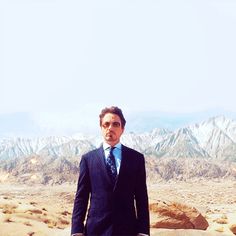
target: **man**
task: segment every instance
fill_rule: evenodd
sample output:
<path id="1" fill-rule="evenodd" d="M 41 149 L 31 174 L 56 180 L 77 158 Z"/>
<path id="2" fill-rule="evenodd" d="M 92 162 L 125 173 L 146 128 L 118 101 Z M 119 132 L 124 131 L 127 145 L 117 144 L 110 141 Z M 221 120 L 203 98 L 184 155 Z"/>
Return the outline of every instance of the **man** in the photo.
<path id="1" fill-rule="evenodd" d="M 121 144 L 120 138 L 124 131 L 126 121 L 121 110 L 117 107 L 113 107 L 102 109 L 100 116 L 100 125 L 104 141 L 101 147 L 89 152 L 82 156 L 80 164 L 80 172 L 77 189 L 75 197 L 72 218 L 71 234 L 74 236 L 86 235 L 87 236 L 126 236 L 149 235 L 149 221 L 148 198 L 146 183 L 146 176 L 144 156 L 140 153 Z M 84 222 L 87 211 L 86 223 L 84 227 Z M 87 209 L 89 200 L 90 202 L 88 212 Z"/>

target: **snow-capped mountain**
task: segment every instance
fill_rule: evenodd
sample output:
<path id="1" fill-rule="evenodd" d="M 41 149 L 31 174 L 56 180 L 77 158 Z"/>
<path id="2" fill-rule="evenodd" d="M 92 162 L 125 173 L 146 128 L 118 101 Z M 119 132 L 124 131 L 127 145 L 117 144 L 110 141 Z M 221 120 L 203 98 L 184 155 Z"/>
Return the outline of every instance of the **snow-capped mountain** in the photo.
<path id="1" fill-rule="evenodd" d="M 125 133 L 122 137 L 122 143 L 138 150 L 147 155 L 162 157 L 200 157 L 236 160 L 236 121 L 222 117 L 214 117 L 204 122 L 181 128 L 174 131 L 170 131 L 166 129 L 157 128 L 150 132 L 138 134 L 134 133 Z M 80 135 L 77 134 L 72 137 L 49 137 L 29 139 L 23 138 L 4 139 L 0 140 L 0 161 L 4 160 L 15 159 L 33 154 L 60 157 L 78 156 L 86 152 L 99 145 L 102 141 L 101 137 Z"/>
<path id="2" fill-rule="evenodd" d="M 163 141 L 157 142 L 153 145 L 146 149 L 146 153 L 161 157 L 201 157 L 225 160 L 232 160 L 236 161 L 236 121 L 228 119 L 223 116 L 218 117 L 213 117 L 206 121 L 183 128 L 177 129 L 176 131 L 167 133 Z"/>
<path id="3" fill-rule="evenodd" d="M 149 148 L 149 153 L 161 157 L 209 157 L 208 153 L 203 149 L 200 146 L 195 136 L 193 135 L 191 130 L 187 128 L 182 128 L 177 130 L 177 131 L 173 133 L 168 135 L 163 141 L 156 143 L 154 147 Z"/>
<path id="4" fill-rule="evenodd" d="M 122 137 L 121 141 L 128 146 L 135 149 L 139 150 L 139 151 L 144 153 L 152 146 L 164 140 L 166 136 L 167 136 L 172 133 L 170 131 L 166 129 L 161 129 L 157 128 L 152 131 L 153 132 L 147 133 L 138 134 L 132 133 L 124 134 Z"/>
<path id="5" fill-rule="evenodd" d="M 147 163 L 147 171 L 149 176 L 157 175 L 163 179 L 165 175 L 162 170 L 168 171 L 170 177 L 172 171 L 176 176 L 183 175 L 188 176 L 187 172 L 191 169 L 191 163 L 197 159 L 202 170 L 196 173 L 196 175 L 217 176 L 217 173 L 222 176 L 229 176 L 234 175 L 236 168 L 228 164 L 224 166 L 223 172 L 220 165 L 216 164 L 215 161 L 229 161 L 235 165 L 236 163 L 236 121 L 221 116 L 211 118 L 203 122 L 185 127 L 172 131 L 165 129 L 156 128 L 152 132 L 140 133 L 125 133 L 122 137 L 122 143 L 144 153 Z M 12 138 L 0 140 L 0 183 L 1 181 L 1 172 L 4 176 L 8 175 L 21 181 L 38 179 L 42 183 L 60 183 L 64 181 L 76 181 L 70 175 L 77 176 L 79 168 L 79 162 L 82 154 L 100 145 L 102 141 L 101 137 L 95 136 L 86 136 L 82 134 L 77 134 L 71 137 L 49 137 L 29 139 L 25 138 Z M 176 171 L 177 166 L 180 166 L 180 170 Z M 208 168 L 210 164 L 213 168 Z M 215 162 L 211 165 L 211 161 Z M 171 159 L 175 161 L 168 161 Z"/>
<path id="6" fill-rule="evenodd" d="M 214 117 L 204 122 L 189 127 L 193 134 L 196 138 L 198 142 L 200 147 L 204 149 L 212 158 L 225 159 L 232 159 L 236 160 L 236 121 L 228 119 L 223 116 Z"/>
<path id="7" fill-rule="evenodd" d="M 65 156 L 69 156 L 80 155 L 85 152 L 95 147 L 91 140 L 87 139 L 74 139 L 70 137 L 48 137 L 46 138 L 40 138 L 28 139 L 22 138 L 6 139 L 0 140 L 0 161 L 3 160 L 16 159 L 30 155 L 40 155 L 44 156 L 44 155 L 56 157 Z"/>

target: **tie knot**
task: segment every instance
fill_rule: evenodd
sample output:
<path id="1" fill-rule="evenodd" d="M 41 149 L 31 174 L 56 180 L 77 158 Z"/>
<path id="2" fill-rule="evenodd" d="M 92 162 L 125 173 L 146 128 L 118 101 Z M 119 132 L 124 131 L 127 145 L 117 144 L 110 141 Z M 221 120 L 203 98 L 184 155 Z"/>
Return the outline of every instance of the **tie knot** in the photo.
<path id="1" fill-rule="evenodd" d="M 113 149 L 114 151 L 115 147 L 110 147 L 110 154 L 113 154 Z"/>

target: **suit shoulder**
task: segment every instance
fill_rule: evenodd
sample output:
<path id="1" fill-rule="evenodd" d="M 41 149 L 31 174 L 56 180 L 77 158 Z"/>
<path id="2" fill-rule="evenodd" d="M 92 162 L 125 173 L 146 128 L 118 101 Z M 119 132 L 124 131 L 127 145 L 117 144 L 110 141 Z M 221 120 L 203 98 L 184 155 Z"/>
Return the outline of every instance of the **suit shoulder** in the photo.
<path id="1" fill-rule="evenodd" d="M 138 151 L 129 147 L 123 145 L 123 147 L 124 151 L 133 155 L 142 158 L 140 157 L 144 157 L 144 155 Z"/>
<path id="2" fill-rule="evenodd" d="M 95 148 L 97 149 L 94 149 L 82 155 L 82 158 L 88 159 L 92 157 L 98 153 L 100 150 L 101 152 L 100 148 Z"/>

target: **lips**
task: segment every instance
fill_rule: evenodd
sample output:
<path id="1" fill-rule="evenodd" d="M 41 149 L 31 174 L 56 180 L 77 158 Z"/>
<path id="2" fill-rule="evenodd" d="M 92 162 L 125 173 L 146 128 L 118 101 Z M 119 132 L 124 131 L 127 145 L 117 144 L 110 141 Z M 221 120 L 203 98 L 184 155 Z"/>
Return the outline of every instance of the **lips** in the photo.
<path id="1" fill-rule="evenodd" d="M 105 135 L 108 137 L 112 137 L 113 135 L 114 134 L 110 132 Z"/>

